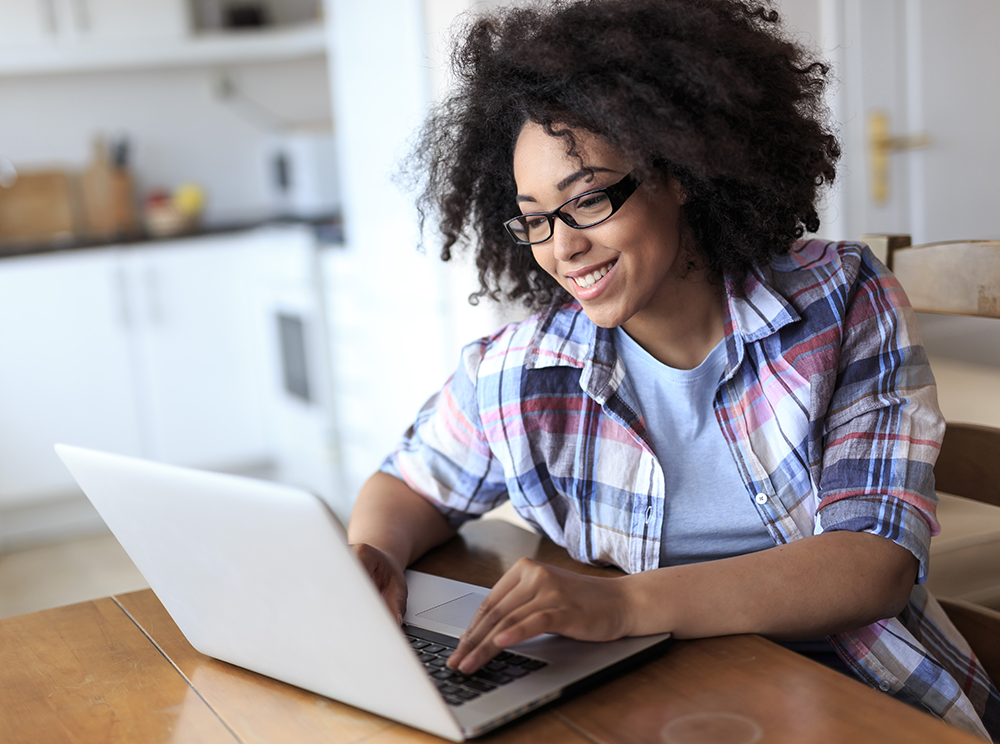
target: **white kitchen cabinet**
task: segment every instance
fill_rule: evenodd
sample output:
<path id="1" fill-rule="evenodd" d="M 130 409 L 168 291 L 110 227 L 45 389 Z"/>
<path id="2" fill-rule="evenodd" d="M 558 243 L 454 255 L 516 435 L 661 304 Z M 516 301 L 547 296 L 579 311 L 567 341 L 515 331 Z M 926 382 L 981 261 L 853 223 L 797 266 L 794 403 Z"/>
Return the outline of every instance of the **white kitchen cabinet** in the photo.
<path id="1" fill-rule="evenodd" d="M 257 472 L 271 465 L 273 446 L 266 421 L 271 370 L 275 354 L 267 309 L 259 306 L 259 264 L 263 256 L 284 250 L 290 238 L 278 229 L 262 241 L 257 231 L 115 248 L 94 249 L 0 259 L 0 509 L 63 497 L 75 490 L 70 477 L 52 451 L 53 444 L 60 441 L 184 465 L 213 469 Z M 301 230 L 291 237 L 301 242 Z"/>
<path id="2" fill-rule="evenodd" d="M 137 455 L 141 452 L 132 347 L 128 326 L 128 312 L 121 300 L 125 277 L 117 250 L 105 249 L 84 252 L 0 259 L 0 505 L 9 506 L 34 498 L 59 495 L 72 487 L 73 481 L 53 451 L 52 444 L 61 441 Z"/>
<path id="3" fill-rule="evenodd" d="M 186 4 L 174 0 L 0 0 L 0 76 L 47 75 L 114 70 L 126 70 L 240 64 L 313 58 L 327 54 L 326 25 L 320 20 L 248 30 L 192 33 Z M 69 2 L 84 3 L 74 12 Z"/>
<path id="4" fill-rule="evenodd" d="M 108 42 L 140 42 L 155 39 L 181 39 L 189 34 L 191 26 L 188 4 L 183 0 L 3 0 L 3 8 L 0 12 L 0 46 L 23 49 L 81 44 L 102 44 Z"/>
<path id="5" fill-rule="evenodd" d="M 37 46 L 54 42 L 55 23 L 54 6 L 42 0 L 3 0 L 0 16 L 0 47 L 18 47 Z"/>
<path id="6" fill-rule="evenodd" d="M 136 354 L 147 456 L 163 461 L 202 467 L 236 469 L 269 459 L 263 417 L 264 367 L 267 362 L 266 332 L 253 305 L 252 283 L 257 245 L 242 234 L 175 241 L 131 249 L 123 254 L 123 265 L 130 280 L 130 303 L 135 316 L 133 342 Z"/>
<path id="7" fill-rule="evenodd" d="M 67 20 L 69 27 L 79 40 L 92 43 L 127 41 L 132 42 L 161 39 L 181 39 L 189 34 L 191 27 L 188 3 L 184 0 L 53 0 L 57 3 L 68 3 L 69 11 Z"/>

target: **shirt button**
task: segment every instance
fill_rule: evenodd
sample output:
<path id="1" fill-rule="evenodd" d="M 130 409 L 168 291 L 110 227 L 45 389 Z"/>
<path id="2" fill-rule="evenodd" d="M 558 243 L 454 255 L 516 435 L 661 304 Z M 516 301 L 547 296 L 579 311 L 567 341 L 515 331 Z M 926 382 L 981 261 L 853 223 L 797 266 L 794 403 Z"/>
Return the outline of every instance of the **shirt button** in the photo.
<path id="1" fill-rule="evenodd" d="M 767 495 L 763 493 L 758 493 L 755 497 L 755 502 L 762 505 L 767 503 L 768 499 Z"/>
<path id="2" fill-rule="evenodd" d="M 891 683 L 887 680 L 881 680 L 879 683 L 879 689 L 885 692 L 889 692 L 891 688 Z"/>

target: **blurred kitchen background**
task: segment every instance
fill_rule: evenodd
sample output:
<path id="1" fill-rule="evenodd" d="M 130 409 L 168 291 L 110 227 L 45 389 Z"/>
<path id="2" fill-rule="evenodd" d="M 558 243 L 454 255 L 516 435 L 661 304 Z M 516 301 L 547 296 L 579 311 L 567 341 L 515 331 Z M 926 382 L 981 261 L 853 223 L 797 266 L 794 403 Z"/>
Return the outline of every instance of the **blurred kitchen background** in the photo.
<path id="1" fill-rule="evenodd" d="M 429 104 L 447 88 L 448 30 L 460 14 L 495 4 L 463 0 L 2 0 L 0 21 L 0 617 L 144 586 L 142 581 L 52 451 L 53 442 L 65 442 L 207 469 L 245 474 L 303 486 L 321 495 L 345 523 L 358 487 L 379 464 L 424 401 L 452 372 L 460 346 L 518 313 L 466 302 L 477 281 L 468 260 L 439 263 L 432 234 L 421 253 L 413 200 L 393 177 Z M 792 35 L 829 52 L 845 74 L 853 70 L 848 43 L 861 0 L 785 0 L 779 3 Z M 859 207 L 853 199 L 860 188 L 836 193 L 826 205 L 825 238 L 855 237 L 864 231 L 912 231 L 907 217 Z M 1000 360 L 944 350 L 957 387 L 998 385 Z M 846 169 L 864 177 L 852 99 L 849 85 L 830 100 L 848 141 Z M 1000 402 L 950 400 L 956 418 L 1000 425 Z M 914 2 L 877 0 L 901 14 Z"/>

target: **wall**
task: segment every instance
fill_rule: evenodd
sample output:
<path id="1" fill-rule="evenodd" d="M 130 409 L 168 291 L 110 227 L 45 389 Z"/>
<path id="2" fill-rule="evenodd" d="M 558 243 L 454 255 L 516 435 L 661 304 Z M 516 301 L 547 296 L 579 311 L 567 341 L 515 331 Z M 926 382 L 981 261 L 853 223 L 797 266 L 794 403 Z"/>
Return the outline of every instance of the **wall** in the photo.
<path id="1" fill-rule="evenodd" d="M 171 188 L 188 181 L 200 182 L 209 192 L 205 222 L 215 224 L 270 216 L 275 208 L 269 187 L 271 175 L 267 156 L 271 143 L 281 132 L 302 127 L 331 129 L 331 101 L 326 59 L 321 54 L 309 59 L 239 66 L 226 69 L 196 68 L 97 72 L 0 77 L 0 154 L 22 169 L 47 166 L 82 169 L 90 157 L 93 137 L 127 135 L 133 146 L 133 168 L 141 193 L 155 187 Z M 218 96 L 220 76 L 229 76 L 240 96 L 224 100 Z"/>

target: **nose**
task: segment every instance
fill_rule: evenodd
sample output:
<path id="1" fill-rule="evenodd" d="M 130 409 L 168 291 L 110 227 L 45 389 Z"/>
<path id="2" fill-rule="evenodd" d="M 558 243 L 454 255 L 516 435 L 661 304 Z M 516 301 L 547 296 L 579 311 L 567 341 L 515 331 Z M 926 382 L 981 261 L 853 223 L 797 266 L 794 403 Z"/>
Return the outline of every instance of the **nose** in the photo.
<path id="1" fill-rule="evenodd" d="M 588 250 L 591 244 L 585 230 L 572 228 L 559 219 L 555 219 L 551 241 L 554 258 L 563 261 L 567 261 Z"/>

